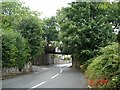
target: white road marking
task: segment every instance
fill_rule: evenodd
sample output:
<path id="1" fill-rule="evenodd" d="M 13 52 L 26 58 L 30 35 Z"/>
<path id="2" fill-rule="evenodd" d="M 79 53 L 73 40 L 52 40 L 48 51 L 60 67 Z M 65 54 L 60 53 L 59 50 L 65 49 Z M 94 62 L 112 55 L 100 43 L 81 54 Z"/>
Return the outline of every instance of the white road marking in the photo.
<path id="1" fill-rule="evenodd" d="M 42 82 L 34 86 L 27 90 L 31 90 L 35 88 L 44 84 L 45 83 L 47 82 L 45 81 Z M 59 74 L 59 73 L 55 75 L 50 78 L 52 79 L 58 76 Z M 61 69 L 63 68 L 60 68 L 60 72 L 61 74 L 63 70 Z M 48 69 L 49 68 L 44 68 L 44 70 Z M 35 74 L 39 73 L 40 72 L 36 72 Z"/>
<path id="2" fill-rule="evenodd" d="M 28 90 L 30 90 L 42 85 L 43 84 L 47 82 L 45 81 L 42 82 L 32 87 L 30 87 L 32 88 Z"/>
<path id="3" fill-rule="evenodd" d="M 53 76 L 50 78 L 52 79 L 58 76 L 60 74 L 57 74 Z"/>
<path id="4" fill-rule="evenodd" d="M 62 68 L 60 68 L 60 72 L 57 74 L 51 77 L 51 79 L 55 78 L 56 77 L 61 73 L 62 73 Z"/>
<path id="5" fill-rule="evenodd" d="M 60 68 L 60 73 L 62 73 L 62 68 Z"/>

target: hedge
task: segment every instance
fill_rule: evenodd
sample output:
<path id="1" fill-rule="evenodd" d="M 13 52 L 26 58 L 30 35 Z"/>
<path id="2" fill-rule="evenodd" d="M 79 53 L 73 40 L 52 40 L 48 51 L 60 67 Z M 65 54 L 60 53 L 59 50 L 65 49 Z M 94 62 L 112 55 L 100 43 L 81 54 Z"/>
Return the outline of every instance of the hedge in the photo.
<path id="1" fill-rule="evenodd" d="M 11 29 L 6 29 L 8 30 L 4 30 L 2 36 L 2 66 L 5 67 L 9 68 L 12 67 L 19 67 L 17 68 L 22 69 L 27 62 L 28 62 L 30 54 L 29 55 L 30 49 L 31 48 L 29 48 L 27 40 L 21 36 L 18 32 L 15 32 L 15 31 Z"/>

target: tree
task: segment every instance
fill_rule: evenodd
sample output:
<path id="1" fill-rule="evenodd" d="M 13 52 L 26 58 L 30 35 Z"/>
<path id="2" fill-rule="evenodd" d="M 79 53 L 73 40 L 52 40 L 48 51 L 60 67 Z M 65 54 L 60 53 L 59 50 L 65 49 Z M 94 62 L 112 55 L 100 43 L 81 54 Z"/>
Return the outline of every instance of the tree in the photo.
<path id="1" fill-rule="evenodd" d="M 44 49 L 44 46 L 45 42 L 43 38 L 44 31 L 42 29 L 42 22 L 38 17 L 34 16 L 28 16 L 28 18 L 24 18 L 19 24 L 17 29 L 19 33 L 20 32 L 21 33 L 23 37 L 27 39 L 31 49 L 30 56 L 31 54 L 31 58 L 32 60 L 35 59 L 35 58 L 37 55 L 42 53 Z"/>
<path id="2" fill-rule="evenodd" d="M 45 33 L 45 35 L 44 36 L 46 40 L 48 43 L 49 45 L 51 42 L 52 41 L 58 41 L 58 35 L 57 22 L 55 17 L 50 17 L 52 18 L 48 18 L 44 19 L 44 28 L 43 26 Z"/>
<path id="3" fill-rule="evenodd" d="M 19 34 L 16 30 L 15 31 L 16 27 L 22 19 L 22 17 L 26 14 L 28 13 L 24 11 L 24 7 L 22 7 L 22 3 L 21 3 L 18 1 L 15 2 L 0 2 L 0 3 L 2 6 L 2 12 L 0 16 L 1 16 L 2 20 L 1 24 L 2 28 L 2 34 L 1 32 L 2 36 L 2 66 L 5 67 L 19 67 L 17 68 L 22 69 L 24 66 L 29 60 L 30 54 L 29 55 L 30 49 L 28 43 L 28 41 L 24 38 L 22 37 L 20 33 Z"/>
<path id="4" fill-rule="evenodd" d="M 110 21 L 108 17 L 113 15 L 109 12 L 113 9 L 114 11 L 112 4 L 108 3 L 104 3 L 90 2 L 81 2 L 83 3 L 72 2 L 70 5 L 70 7 L 63 8 L 59 11 L 58 12 L 58 17 L 57 15 L 58 22 L 60 26 L 60 39 L 63 43 L 63 47 L 65 51 L 66 47 L 68 51 L 70 51 L 74 54 L 76 54 L 77 58 L 82 60 L 79 60 L 83 62 L 95 56 L 96 55 L 96 51 L 101 47 L 105 46 L 115 39 L 113 38 L 114 34 L 112 32 L 112 24 L 111 26 Z M 104 5 L 104 4 L 108 5 L 108 8 L 104 8 L 98 7 L 102 4 Z M 116 19 L 115 16 L 114 18 Z"/>
<path id="5" fill-rule="evenodd" d="M 28 17 L 26 16 L 31 14 L 31 13 L 30 9 L 26 7 L 23 7 L 22 4 L 24 3 L 22 3 L 18 0 L 15 2 L 8 2 L 10 1 L 6 2 L 0 2 L 2 6 L 2 15 L 1 13 L 2 21 L 2 28 L 12 28 L 16 29 L 16 28 L 19 23 L 19 21 L 20 23 L 23 17 Z"/>
<path id="6" fill-rule="evenodd" d="M 5 57 L 4 59 L 9 61 L 10 57 L 17 58 L 13 60 L 13 61 L 17 59 L 17 65 L 20 67 L 24 66 L 23 63 L 25 64 L 24 60 L 25 61 L 30 60 L 32 59 L 33 61 L 37 55 L 42 53 L 44 48 L 44 44 L 45 42 L 43 38 L 44 32 L 42 29 L 43 22 L 37 17 L 41 14 L 35 11 L 31 11 L 28 7 L 24 7 L 22 3 L 18 0 L 16 2 L 0 2 L 1 3 L 2 3 L 2 15 L 1 13 L 2 21 L 2 28 L 4 33 L 5 31 L 5 37 L 3 37 L 3 53 L 5 52 L 4 56 L 2 57 Z M 26 55 L 27 57 L 28 56 L 27 53 L 24 53 L 25 50 L 24 49 L 25 43 L 30 49 L 28 53 L 30 54 L 29 58 L 25 58 L 27 59 L 25 60 L 24 55 Z M 10 50 L 9 48 L 8 52 L 7 54 L 5 48 L 7 47 L 8 48 L 9 46 Z M 13 53 L 16 53 L 15 56 L 12 56 Z M 11 41 L 10 46 L 7 44 Z M 10 35 L 7 35 L 7 30 Z M 12 51 L 14 48 L 17 51 Z M 17 52 L 20 52 L 19 55 L 17 55 Z M 18 33 L 17 36 L 16 35 L 15 37 L 16 33 Z M 8 39 L 6 40 L 5 38 L 7 37 Z M 12 30 L 11 33 L 9 30 Z M 6 55 L 9 54 L 9 57 Z M 9 64 L 7 61 L 6 64 Z M 15 36 L 13 32 L 15 32 Z M 12 39 L 14 39 L 13 41 L 12 43 Z M 9 36 L 12 35 L 13 34 L 13 36 Z M 7 46 L 5 45 L 8 45 L 8 47 Z M 5 39 L 5 43 L 4 42 Z M 23 47 L 23 49 L 21 48 Z M 12 47 L 13 49 L 11 49 Z M 19 37 L 21 38 L 18 38 Z M 24 39 L 26 40 L 23 40 Z M 7 57 L 7 60 L 6 58 Z"/>

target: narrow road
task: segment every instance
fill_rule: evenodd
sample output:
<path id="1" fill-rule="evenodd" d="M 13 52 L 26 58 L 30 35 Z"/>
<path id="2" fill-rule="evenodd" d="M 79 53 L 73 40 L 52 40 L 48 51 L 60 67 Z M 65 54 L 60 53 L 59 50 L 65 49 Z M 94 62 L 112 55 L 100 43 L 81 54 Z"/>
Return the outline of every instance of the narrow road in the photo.
<path id="1" fill-rule="evenodd" d="M 70 64 L 58 64 L 56 65 L 50 66 L 44 67 L 46 66 L 40 67 L 42 66 L 38 67 L 40 66 L 34 66 L 34 72 L 32 74 L 21 76 L 16 77 L 11 79 L 3 80 L 2 83 L 2 88 L 26 88 L 26 90 L 31 90 L 35 88 L 87 88 L 87 83 L 83 75 L 80 71 L 74 70 L 68 66 L 70 66 Z"/>

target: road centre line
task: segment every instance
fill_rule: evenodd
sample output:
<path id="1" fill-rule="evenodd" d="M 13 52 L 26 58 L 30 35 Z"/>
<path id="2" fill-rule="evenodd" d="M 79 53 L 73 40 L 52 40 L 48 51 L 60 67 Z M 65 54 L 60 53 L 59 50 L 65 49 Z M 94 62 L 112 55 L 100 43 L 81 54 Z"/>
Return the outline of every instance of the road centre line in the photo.
<path id="1" fill-rule="evenodd" d="M 34 86 L 27 90 L 31 90 L 38 87 L 39 86 L 43 85 L 43 84 L 47 82 L 45 81 L 42 82 Z"/>
<path id="2" fill-rule="evenodd" d="M 62 73 L 62 68 L 60 67 L 59 66 L 60 72 L 50 78 L 52 79 L 56 77 L 61 73 Z"/>
<path id="3" fill-rule="evenodd" d="M 52 79 L 58 76 L 60 74 L 57 74 L 53 76 L 50 78 Z"/>
<path id="4" fill-rule="evenodd" d="M 60 73 L 62 73 L 62 68 L 60 68 Z"/>
<path id="5" fill-rule="evenodd" d="M 34 86 L 27 90 L 31 90 L 38 87 L 39 86 L 43 85 L 43 84 L 47 82 L 45 81 L 42 82 Z M 50 78 L 52 79 L 58 76 L 59 74 L 60 73 L 62 73 L 63 69 L 62 71 L 62 68 L 60 68 L 60 72 L 58 74 L 55 75 Z M 44 70 L 48 69 L 49 68 L 45 68 Z M 35 72 L 38 73 L 40 72 Z"/>

